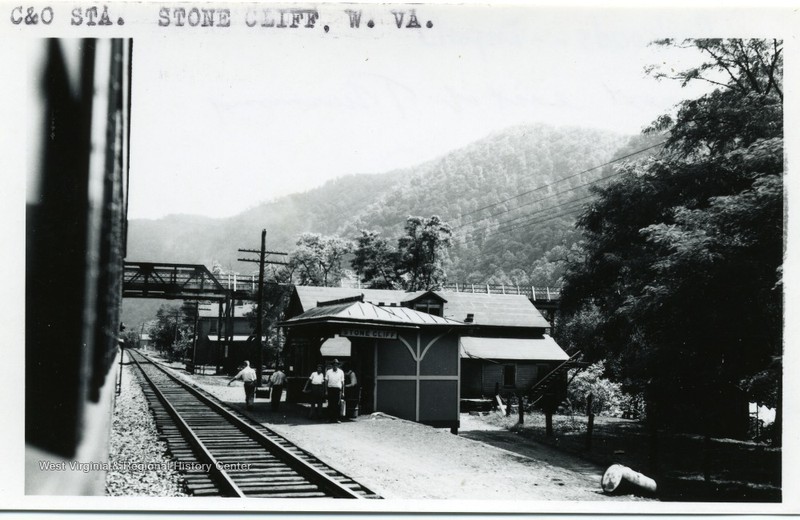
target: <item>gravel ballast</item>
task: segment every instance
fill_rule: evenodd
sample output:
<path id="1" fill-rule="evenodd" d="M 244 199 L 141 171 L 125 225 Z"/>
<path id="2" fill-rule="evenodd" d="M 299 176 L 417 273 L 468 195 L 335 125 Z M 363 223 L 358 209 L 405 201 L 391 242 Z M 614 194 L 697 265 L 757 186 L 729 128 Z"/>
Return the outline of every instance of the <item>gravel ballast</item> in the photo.
<path id="1" fill-rule="evenodd" d="M 143 496 L 168 497 L 187 496 L 183 489 L 181 476 L 174 467 L 172 459 L 166 454 L 166 443 L 159 439 L 154 420 L 149 410 L 147 401 L 135 377 L 134 368 L 126 364 L 123 368 L 121 394 L 116 398 L 110 442 L 109 463 L 110 467 L 106 479 L 106 494 L 112 496 Z"/>

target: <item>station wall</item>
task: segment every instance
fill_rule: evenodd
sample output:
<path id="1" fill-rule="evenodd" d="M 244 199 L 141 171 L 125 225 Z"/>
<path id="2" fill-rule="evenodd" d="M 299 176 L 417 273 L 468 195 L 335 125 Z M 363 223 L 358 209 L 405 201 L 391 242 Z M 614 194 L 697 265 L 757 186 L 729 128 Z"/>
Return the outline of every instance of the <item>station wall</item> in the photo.
<path id="1" fill-rule="evenodd" d="M 459 427 L 459 367 L 458 336 L 454 333 L 435 330 L 399 333 L 397 339 L 376 341 L 375 410 L 403 418 L 440 427 Z"/>

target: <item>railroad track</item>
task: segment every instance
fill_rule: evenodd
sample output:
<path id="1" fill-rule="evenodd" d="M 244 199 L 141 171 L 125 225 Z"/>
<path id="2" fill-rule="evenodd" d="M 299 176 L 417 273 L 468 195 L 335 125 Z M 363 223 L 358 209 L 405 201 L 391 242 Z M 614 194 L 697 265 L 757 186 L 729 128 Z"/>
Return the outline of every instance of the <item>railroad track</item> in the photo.
<path id="1" fill-rule="evenodd" d="M 139 370 L 137 374 L 155 419 L 158 430 L 167 443 L 169 452 L 175 460 L 176 469 L 183 474 L 188 492 L 196 496 L 295 498 L 381 498 L 375 493 L 327 465 L 278 434 L 227 407 L 212 396 L 184 382 L 136 350 L 126 350 Z"/>

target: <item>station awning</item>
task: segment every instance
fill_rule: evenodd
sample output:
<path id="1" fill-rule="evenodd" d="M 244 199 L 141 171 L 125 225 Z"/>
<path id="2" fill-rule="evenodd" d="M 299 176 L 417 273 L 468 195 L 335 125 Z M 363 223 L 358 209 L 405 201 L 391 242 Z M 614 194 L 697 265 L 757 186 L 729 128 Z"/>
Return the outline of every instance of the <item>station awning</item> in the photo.
<path id="1" fill-rule="evenodd" d="M 345 337 L 335 336 L 335 337 L 326 339 L 322 344 L 320 348 L 320 354 L 324 357 L 351 357 L 351 343 L 349 339 Z"/>
<path id="2" fill-rule="evenodd" d="M 557 344 L 553 338 L 548 335 L 544 335 L 540 338 L 493 338 L 464 336 L 460 338 L 460 352 L 461 358 L 472 358 L 493 360 L 564 361 L 570 358 Z"/>
<path id="3" fill-rule="evenodd" d="M 248 340 L 252 336 L 248 335 L 233 335 L 233 342 L 243 342 Z M 214 342 L 218 341 L 218 338 L 216 334 L 208 334 L 208 340 Z M 223 334 L 222 340 L 223 342 L 227 340 Z M 266 335 L 263 339 L 266 340 Z"/>

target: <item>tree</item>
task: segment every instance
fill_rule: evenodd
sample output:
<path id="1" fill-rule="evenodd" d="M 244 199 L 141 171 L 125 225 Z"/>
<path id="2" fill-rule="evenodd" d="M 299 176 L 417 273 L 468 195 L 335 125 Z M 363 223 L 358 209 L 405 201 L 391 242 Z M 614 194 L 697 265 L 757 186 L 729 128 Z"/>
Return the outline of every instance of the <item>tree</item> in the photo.
<path id="1" fill-rule="evenodd" d="M 421 217 L 411 216 L 407 218 L 405 229 L 405 235 L 398 240 L 398 249 L 400 253 L 400 267 L 406 279 L 406 290 L 427 290 L 435 288 L 445 280 L 444 266 L 448 259 L 448 249 L 451 244 L 451 227 L 435 215 L 427 219 Z"/>
<path id="2" fill-rule="evenodd" d="M 780 395 L 774 388 L 779 382 L 782 335 L 782 284 L 780 274 L 783 249 L 783 218 L 782 43 L 775 40 L 688 40 L 678 43 L 666 39 L 656 44 L 693 46 L 709 59 L 696 67 L 673 75 L 685 84 L 698 79 L 718 84 L 719 88 L 699 98 L 680 103 L 675 116 L 662 116 L 646 131 L 666 133 L 666 141 L 659 156 L 624 164 L 613 183 L 595 191 L 596 198 L 577 223 L 584 233 L 584 258 L 568 265 L 562 300 L 568 323 L 583 327 L 579 336 L 596 338 L 583 350 L 595 359 L 607 357 L 613 374 L 642 389 L 652 390 L 649 405 L 669 407 L 670 389 L 682 387 L 699 394 L 729 388 L 751 391 L 750 398 L 767 399 L 752 394 L 756 387 L 763 396 Z M 764 389 L 764 372 L 773 374 L 773 390 Z M 598 312 L 601 319 L 585 319 Z M 712 408 L 715 403 L 707 399 L 705 405 Z"/>
<path id="3" fill-rule="evenodd" d="M 782 41 L 774 39 L 770 40 L 752 39 L 748 40 L 736 39 L 688 39 L 678 42 L 672 38 L 653 41 L 654 45 L 688 48 L 695 48 L 708 55 L 709 59 L 694 67 L 681 71 L 666 73 L 656 66 L 651 66 L 646 69 L 657 79 L 667 78 L 679 80 L 683 87 L 693 80 L 702 80 L 746 95 L 752 92 L 767 96 L 773 93 L 782 101 L 783 95 L 781 86 L 783 70 Z M 722 74 L 724 81 L 719 81 L 711 77 L 714 72 Z"/>
<path id="4" fill-rule="evenodd" d="M 573 243 L 571 247 L 560 244 L 554 246 L 541 257 L 533 262 L 529 270 L 528 285 L 541 286 L 560 286 L 568 262 L 582 255 L 579 244 Z"/>
<path id="5" fill-rule="evenodd" d="M 156 314 L 156 320 L 150 324 L 148 331 L 156 349 L 170 361 L 178 360 L 183 357 L 185 345 L 182 345 L 178 342 L 187 335 L 187 325 L 181 326 L 182 315 L 179 307 L 166 305 L 161 305 Z"/>
<path id="6" fill-rule="evenodd" d="M 353 249 L 350 242 L 334 236 L 325 236 L 314 233 L 302 233 L 296 243 L 297 247 L 289 255 L 289 268 L 299 276 L 300 285 L 334 286 L 340 281 L 342 274 L 342 261 L 345 255 Z"/>
<path id="7" fill-rule="evenodd" d="M 396 289 L 402 287 L 403 282 L 398 270 L 400 266 L 400 255 L 389 243 L 386 239 L 381 237 L 379 232 L 362 230 L 361 235 L 357 238 L 351 265 L 358 275 L 361 281 L 371 288 L 380 289 Z"/>
<path id="8" fill-rule="evenodd" d="M 134 330 L 127 330 L 120 335 L 124 341 L 124 348 L 139 348 L 141 343 L 141 339 L 139 333 Z"/>
<path id="9" fill-rule="evenodd" d="M 264 361 L 269 364 L 275 362 L 280 363 L 282 345 L 277 326 L 284 318 L 284 314 L 289 304 L 293 286 L 288 283 L 279 283 L 275 281 L 267 281 L 264 286 L 262 305 L 262 330 L 267 338 L 264 348 L 265 357 Z M 254 308 L 246 314 L 254 327 L 256 322 L 256 312 Z"/>

